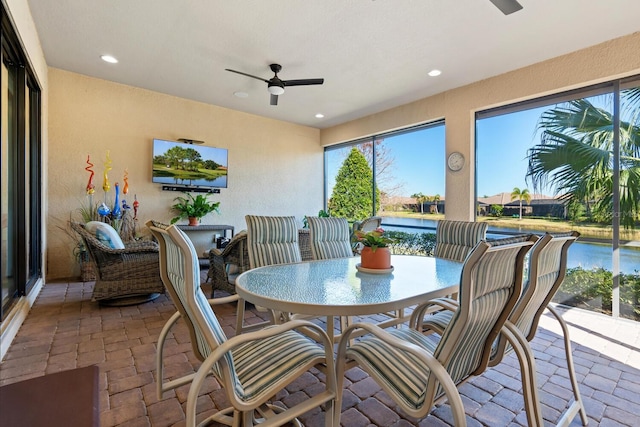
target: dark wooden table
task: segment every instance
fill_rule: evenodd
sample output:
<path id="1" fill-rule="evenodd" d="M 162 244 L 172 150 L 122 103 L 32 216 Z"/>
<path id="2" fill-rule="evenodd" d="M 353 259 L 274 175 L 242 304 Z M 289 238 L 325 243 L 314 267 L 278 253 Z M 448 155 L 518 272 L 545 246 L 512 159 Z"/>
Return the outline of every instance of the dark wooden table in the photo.
<path id="1" fill-rule="evenodd" d="M 100 425 L 99 410 L 99 368 L 95 365 L 46 375 L 10 384 L 0 387 L 0 424 L 4 427 L 44 426 L 51 427 L 91 427 Z"/>

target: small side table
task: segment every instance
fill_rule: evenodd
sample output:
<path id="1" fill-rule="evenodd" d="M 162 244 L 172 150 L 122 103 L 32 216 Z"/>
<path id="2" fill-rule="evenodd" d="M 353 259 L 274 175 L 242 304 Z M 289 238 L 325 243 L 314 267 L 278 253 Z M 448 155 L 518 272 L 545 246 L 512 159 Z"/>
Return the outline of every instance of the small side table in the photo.
<path id="1" fill-rule="evenodd" d="M 232 238 L 234 234 L 234 226 L 228 225 L 211 225 L 210 224 L 193 226 L 185 225 L 178 225 L 178 228 L 185 232 L 192 242 L 196 250 L 196 252 L 201 259 L 206 258 L 208 261 L 208 251 L 212 248 L 216 247 L 216 238 L 218 234 L 214 232 L 221 232 L 221 236 L 224 237 Z M 230 236 L 227 236 L 227 232 L 230 232 Z"/>

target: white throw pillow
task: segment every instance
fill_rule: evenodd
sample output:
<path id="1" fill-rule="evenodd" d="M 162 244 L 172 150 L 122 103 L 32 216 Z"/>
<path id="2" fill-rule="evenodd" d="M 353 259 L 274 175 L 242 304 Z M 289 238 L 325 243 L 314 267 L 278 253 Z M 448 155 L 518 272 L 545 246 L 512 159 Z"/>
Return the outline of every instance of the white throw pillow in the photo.
<path id="1" fill-rule="evenodd" d="M 86 230 L 95 235 L 97 239 L 104 243 L 106 245 L 113 249 L 125 249 L 125 245 L 119 235 L 114 228 L 107 224 L 99 221 L 91 221 L 85 224 Z"/>

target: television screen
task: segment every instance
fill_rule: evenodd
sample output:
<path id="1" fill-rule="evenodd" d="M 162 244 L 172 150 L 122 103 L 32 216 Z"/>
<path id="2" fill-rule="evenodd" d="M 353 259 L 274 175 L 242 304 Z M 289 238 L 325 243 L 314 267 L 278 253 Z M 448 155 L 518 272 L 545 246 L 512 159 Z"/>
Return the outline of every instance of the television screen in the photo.
<path id="1" fill-rule="evenodd" d="M 154 139 L 153 144 L 153 163 L 152 182 L 162 184 L 195 187 L 227 188 L 228 156 L 228 150 L 220 148 L 164 140 Z"/>

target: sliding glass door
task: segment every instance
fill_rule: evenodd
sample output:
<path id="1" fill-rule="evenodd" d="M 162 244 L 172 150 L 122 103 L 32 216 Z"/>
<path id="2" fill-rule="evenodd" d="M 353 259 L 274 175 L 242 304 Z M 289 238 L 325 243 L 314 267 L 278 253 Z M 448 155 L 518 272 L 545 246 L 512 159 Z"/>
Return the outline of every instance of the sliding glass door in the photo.
<path id="1" fill-rule="evenodd" d="M 4 10 L 0 8 L 1 14 L 1 55 L 0 92 L 1 148 L 0 206 L 1 220 L 0 275 L 2 282 L 0 288 L 0 321 L 4 320 L 12 305 L 20 296 L 26 295 L 42 275 L 41 223 L 42 219 L 41 206 L 41 95 L 39 86 L 22 50 L 21 45 Z"/>

